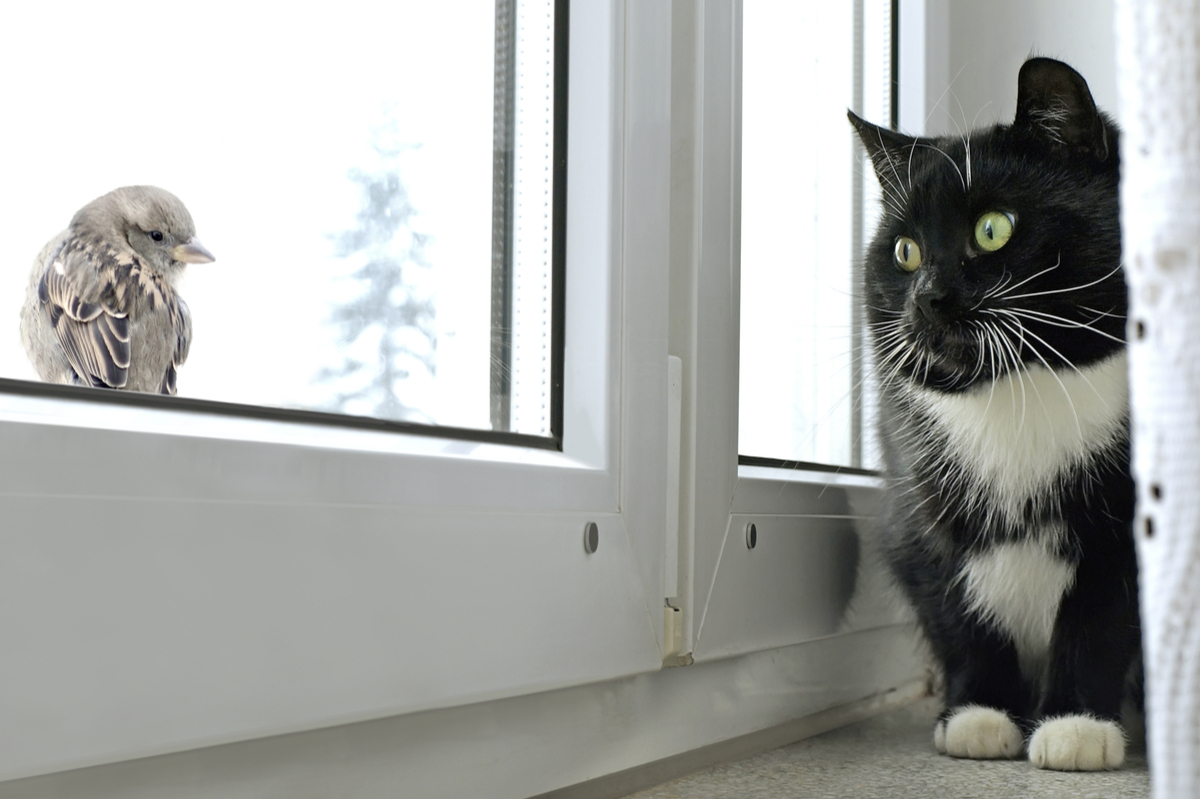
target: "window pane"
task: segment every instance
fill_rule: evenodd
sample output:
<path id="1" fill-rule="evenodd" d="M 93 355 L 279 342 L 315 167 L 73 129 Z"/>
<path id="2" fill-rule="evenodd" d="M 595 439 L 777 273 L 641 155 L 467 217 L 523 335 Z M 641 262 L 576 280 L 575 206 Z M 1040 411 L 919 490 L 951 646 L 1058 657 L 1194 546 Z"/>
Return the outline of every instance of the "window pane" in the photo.
<path id="1" fill-rule="evenodd" d="M 496 151 L 495 209 L 509 209 L 503 225 L 498 218 L 493 225 L 492 329 L 492 424 L 495 429 L 546 435 L 550 433 L 551 332 L 553 247 L 554 151 L 554 9 L 550 2 L 497 0 L 497 56 L 496 60 L 497 110 Z"/>
<path id="2" fill-rule="evenodd" d="M 10 319 L 10 335 L 0 338 L 0 376 L 36 379 L 16 332 L 29 264 L 83 205 L 119 186 L 147 184 L 164 187 L 184 201 L 214 262 L 190 265 L 179 288 L 194 318 L 193 342 L 178 379 L 180 396 L 491 429 L 494 201 L 511 202 L 512 194 L 493 190 L 494 132 L 497 113 L 497 8 L 494 0 L 452 2 L 366 2 L 288 9 L 274 4 L 23 4 L 0 29 L 0 64 L 7 78 L 8 120 L 23 120 L 6 133 L 6 191 L 0 198 L 0 229 L 10 266 L 0 304 L 0 319 Z M 535 276 L 549 275 L 537 235 L 520 237 L 524 229 L 541 230 L 553 183 L 522 161 L 552 162 L 532 144 L 516 153 L 517 207 L 500 217 L 518 232 L 515 257 L 534 266 L 513 270 L 516 307 L 534 309 L 517 317 L 512 373 L 522 392 L 521 409 L 549 406 L 548 381 L 526 363 L 548 345 L 550 304 Z M 553 110 L 526 99 L 544 96 L 553 79 L 553 2 L 522 2 L 517 41 L 539 69 L 516 71 L 516 116 L 507 137 L 517 142 L 553 139 Z M 548 436 L 542 416 L 532 412 L 501 428 Z"/>
<path id="3" fill-rule="evenodd" d="M 884 124 L 890 119 L 890 1 L 864 0 L 853 3 L 772 3 L 765 0 L 745 0 L 743 29 L 741 303 L 739 453 L 748 456 L 849 466 L 870 464 L 870 442 L 864 440 L 861 341 L 856 308 L 855 263 L 862 248 L 864 203 L 873 210 L 872 198 L 865 198 L 862 174 L 846 111 L 850 107 Z"/>

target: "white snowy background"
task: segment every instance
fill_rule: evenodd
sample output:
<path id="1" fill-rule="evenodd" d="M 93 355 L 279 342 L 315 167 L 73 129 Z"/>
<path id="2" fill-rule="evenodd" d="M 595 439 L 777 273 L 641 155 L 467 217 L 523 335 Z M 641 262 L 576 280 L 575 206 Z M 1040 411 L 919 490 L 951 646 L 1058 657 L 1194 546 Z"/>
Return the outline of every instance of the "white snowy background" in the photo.
<path id="1" fill-rule="evenodd" d="M 376 168 L 371 132 L 391 116 L 403 141 L 419 145 L 401 157 L 402 175 L 418 213 L 412 227 L 433 238 L 426 252 L 432 268 L 412 273 L 436 300 L 436 377 L 417 374 L 402 387 L 406 400 L 442 424 L 488 427 L 494 4 L 488 0 L 285 5 L 281 3 L 23 3 L 6 10 L 0 30 L 0 71 L 6 122 L 3 133 L 3 190 L 0 194 L 0 376 L 35 379 L 19 341 L 18 316 L 33 258 L 82 205 L 120 185 L 155 184 L 180 196 L 193 215 L 200 240 L 217 256 L 215 263 L 191 266 L 181 292 L 193 311 L 195 338 L 189 359 L 179 375 L 180 395 L 263 405 L 320 407 L 331 388 L 313 380 L 320 367 L 339 364 L 338 329 L 326 323 L 331 305 L 358 291 L 345 277 L 358 265 L 335 257 L 329 235 L 353 227 L 361 196 L 346 171 Z"/>

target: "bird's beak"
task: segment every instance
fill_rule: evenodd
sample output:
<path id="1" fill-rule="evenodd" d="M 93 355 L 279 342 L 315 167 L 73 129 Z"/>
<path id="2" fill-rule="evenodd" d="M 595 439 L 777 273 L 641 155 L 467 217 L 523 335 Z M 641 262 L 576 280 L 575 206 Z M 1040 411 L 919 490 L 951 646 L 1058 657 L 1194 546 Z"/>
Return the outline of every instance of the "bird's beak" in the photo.
<path id="1" fill-rule="evenodd" d="M 173 260 L 185 263 L 207 263 L 215 261 L 215 257 L 194 237 L 172 248 L 171 253 Z"/>

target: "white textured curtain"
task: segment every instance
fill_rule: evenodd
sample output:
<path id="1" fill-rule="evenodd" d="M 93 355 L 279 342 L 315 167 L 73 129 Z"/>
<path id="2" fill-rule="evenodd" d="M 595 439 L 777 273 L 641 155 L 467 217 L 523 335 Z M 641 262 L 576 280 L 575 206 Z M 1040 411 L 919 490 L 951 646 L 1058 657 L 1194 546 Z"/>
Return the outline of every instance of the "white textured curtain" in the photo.
<path id="1" fill-rule="evenodd" d="M 1139 554 L 1144 648 L 1147 677 L 1148 742 L 1153 793 L 1160 797 L 1200 797 L 1200 0 L 1117 0 L 1116 11 L 1119 87 L 1124 138 L 1121 147 L 1123 249 L 1131 302 L 1128 324 L 1135 469 L 1138 485 L 1137 541 Z"/>

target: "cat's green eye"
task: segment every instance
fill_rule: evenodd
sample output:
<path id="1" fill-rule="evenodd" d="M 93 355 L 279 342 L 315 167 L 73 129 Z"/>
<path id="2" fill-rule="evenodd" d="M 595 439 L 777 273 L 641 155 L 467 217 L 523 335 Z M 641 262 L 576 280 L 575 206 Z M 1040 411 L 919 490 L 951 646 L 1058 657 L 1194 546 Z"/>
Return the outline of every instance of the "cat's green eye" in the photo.
<path id="1" fill-rule="evenodd" d="M 896 241 L 894 255 L 896 264 L 902 269 L 908 272 L 913 272 L 921 266 L 921 253 L 919 245 L 911 238 L 901 236 Z"/>
<path id="2" fill-rule="evenodd" d="M 975 227 L 975 239 L 979 247 L 986 252 L 992 252 L 1002 248 L 1009 240 L 1014 230 L 1014 219 L 1012 215 L 997 211 L 991 211 L 983 214 L 978 220 Z"/>

